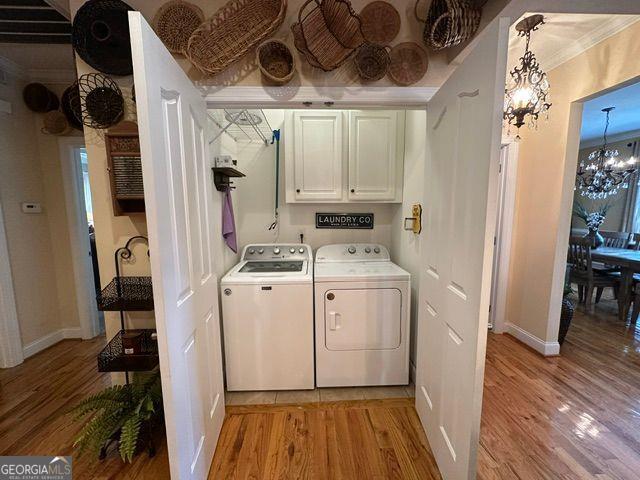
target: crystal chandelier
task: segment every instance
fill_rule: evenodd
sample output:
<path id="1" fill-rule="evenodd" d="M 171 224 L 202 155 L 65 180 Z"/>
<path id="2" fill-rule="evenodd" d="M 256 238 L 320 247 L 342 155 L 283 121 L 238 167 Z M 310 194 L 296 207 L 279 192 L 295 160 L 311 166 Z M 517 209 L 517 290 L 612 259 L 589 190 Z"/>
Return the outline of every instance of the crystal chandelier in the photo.
<path id="1" fill-rule="evenodd" d="M 505 91 L 505 103 L 504 118 L 509 125 L 515 125 L 518 130 L 524 125 L 528 115 L 530 127 L 535 127 L 539 116 L 547 112 L 551 105 L 549 101 L 549 85 L 546 74 L 541 68 L 534 54 L 529 49 L 531 32 L 537 30 L 540 25 L 544 24 L 544 19 L 542 15 L 537 14 L 525 18 L 516 24 L 517 35 L 526 38 L 525 52 L 519 60 L 519 64 L 509 72 L 510 80 Z"/>
<path id="2" fill-rule="evenodd" d="M 620 187 L 627 188 L 630 175 L 637 171 L 636 159 L 631 157 L 627 160 L 616 160 L 620 152 L 616 149 L 609 149 L 607 143 L 607 135 L 610 122 L 610 114 L 616 107 L 608 107 L 601 110 L 607 115 L 603 137 L 603 144 L 601 148 L 590 153 L 586 162 L 584 160 L 579 163 L 576 178 L 576 188 L 581 189 L 581 195 L 593 199 L 602 199 L 617 193 Z"/>

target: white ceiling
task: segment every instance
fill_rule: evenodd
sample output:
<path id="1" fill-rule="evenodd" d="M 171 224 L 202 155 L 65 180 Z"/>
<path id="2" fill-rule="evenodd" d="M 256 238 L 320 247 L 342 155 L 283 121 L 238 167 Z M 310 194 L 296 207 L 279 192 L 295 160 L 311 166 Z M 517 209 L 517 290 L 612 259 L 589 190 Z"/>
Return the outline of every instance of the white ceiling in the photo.
<path id="1" fill-rule="evenodd" d="M 75 72 L 75 62 L 71 45 L 66 44 L 12 44 L 0 43 L 0 56 L 5 58 L 16 64 L 34 79 L 38 79 L 42 76 L 50 78 L 52 73 L 57 77 L 63 78 L 73 76 Z"/>
<path id="2" fill-rule="evenodd" d="M 617 108 L 610 115 L 609 137 L 618 137 L 628 132 L 634 132 L 640 130 L 640 83 L 636 83 L 629 86 L 612 91 L 584 103 L 581 136 L 581 142 L 596 141 L 597 144 L 602 138 L 606 117 L 601 109 L 612 106 Z"/>

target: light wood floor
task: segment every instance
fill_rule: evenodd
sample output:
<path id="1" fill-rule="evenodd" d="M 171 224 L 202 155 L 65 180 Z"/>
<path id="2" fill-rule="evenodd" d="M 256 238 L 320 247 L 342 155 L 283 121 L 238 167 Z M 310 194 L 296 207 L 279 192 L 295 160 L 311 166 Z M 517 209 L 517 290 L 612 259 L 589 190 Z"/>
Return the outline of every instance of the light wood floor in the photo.
<path id="1" fill-rule="evenodd" d="M 599 304 L 593 317 L 577 314 L 559 358 L 544 359 L 508 336 L 489 335 L 478 476 L 482 479 L 640 479 L 640 329 L 618 323 L 612 302 Z M 315 402 L 294 407 L 276 404 L 265 406 L 229 406 L 227 419 L 209 478 L 421 478 L 437 478 L 437 473 L 409 398 L 393 400 L 368 400 Z M 72 454 L 72 440 L 78 430 L 63 413 L 82 398 L 109 385 L 109 375 L 96 373 L 95 356 L 103 346 L 104 340 L 65 341 L 27 360 L 22 366 L 0 371 L 0 454 Z M 140 454 L 131 465 L 123 465 L 115 452 L 103 462 L 74 457 L 74 479 L 168 479 L 167 449 L 162 442 L 154 460 Z M 272 473 L 270 477 L 248 475 L 260 471 Z"/>

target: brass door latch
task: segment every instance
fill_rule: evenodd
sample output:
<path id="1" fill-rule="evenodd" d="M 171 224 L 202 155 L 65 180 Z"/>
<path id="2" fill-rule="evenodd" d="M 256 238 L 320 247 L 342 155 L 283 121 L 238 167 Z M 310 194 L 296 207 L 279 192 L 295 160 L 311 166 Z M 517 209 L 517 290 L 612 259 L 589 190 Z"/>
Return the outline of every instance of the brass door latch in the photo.
<path id="1" fill-rule="evenodd" d="M 412 207 L 412 217 L 406 217 L 404 220 L 404 230 L 410 230 L 417 234 L 421 233 L 422 225 L 421 226 L 422 206 L 419 204 L 414 204 Z"/>

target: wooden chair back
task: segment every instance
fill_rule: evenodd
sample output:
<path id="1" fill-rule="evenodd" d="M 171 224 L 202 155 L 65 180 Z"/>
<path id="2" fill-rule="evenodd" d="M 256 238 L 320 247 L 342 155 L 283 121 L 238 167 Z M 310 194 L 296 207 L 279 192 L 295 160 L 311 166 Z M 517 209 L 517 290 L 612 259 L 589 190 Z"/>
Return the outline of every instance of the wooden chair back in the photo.
<path id="1" fill-rule="evenodd" d="M 634 250 L 640 250 L 640 233 L 632 233 L 630 236 L 632 245 Z"/>
<path id="2" fill-rule="evenodd" d="M 589 276 L 593 276 L 593 271 L 591 255 L 591 240 L 583 237 L 572 236 L 570 237 L 567 261 L 571 266 L 571 270 L 572 274 L 579 274 Z"/>
<path id="3" fill-rule="evenodd" d="M 631 238 L 631 234 L 628 232 L 604 231 L 599 231 L 604 240 L 604 246 L 614 248 L 628 248 Z"/>

